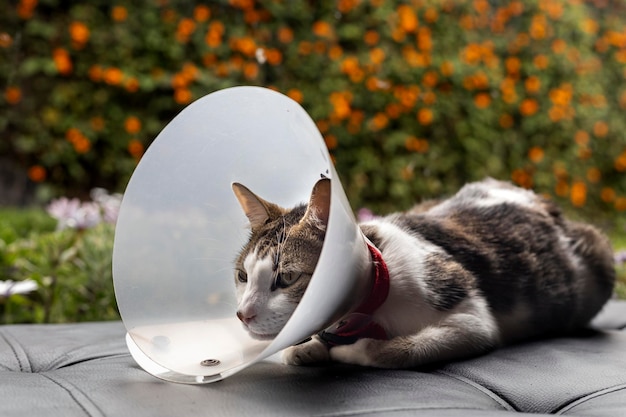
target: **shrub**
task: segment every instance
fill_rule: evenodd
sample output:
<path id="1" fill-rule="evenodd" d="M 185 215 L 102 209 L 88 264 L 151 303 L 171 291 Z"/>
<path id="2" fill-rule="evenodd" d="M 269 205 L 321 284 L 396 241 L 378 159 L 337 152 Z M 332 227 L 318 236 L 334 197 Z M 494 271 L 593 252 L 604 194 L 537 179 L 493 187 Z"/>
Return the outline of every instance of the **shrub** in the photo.
<path id="1" fill-rule="evenodd" d="M 86 189 L 95 185 L 122 188 L 148 143 L 183 106 L 211 91 L 238 84 L 264 85 L 283 92 L 302 104 L 319 126 L 332 153 L 350 200 L 355 207 L 368 206 L 380 212 L 407 207 L 419 198 L 450 193 L 464 183 L 490 174 L 551 195 L 572 207 L 614 213 L 626 210 L 626 147 L 625 130 L 626 88 L 622 86 L 626 72 L 626 8 L 623 1 L 538 0 L 498 2 L 483 0 L 434 1 L 342 0 L 335 2 L 236 0 L 213 2 L 210 6 L 179 1 L 146 0 L 135 2 L 73 2 L 21 0 L 0 16 L 0 74 L 6 86 L 0 104 L 0 129 L 7 133 L 0 149 L 26 165 L 31 179 L 64 190 Z"/>

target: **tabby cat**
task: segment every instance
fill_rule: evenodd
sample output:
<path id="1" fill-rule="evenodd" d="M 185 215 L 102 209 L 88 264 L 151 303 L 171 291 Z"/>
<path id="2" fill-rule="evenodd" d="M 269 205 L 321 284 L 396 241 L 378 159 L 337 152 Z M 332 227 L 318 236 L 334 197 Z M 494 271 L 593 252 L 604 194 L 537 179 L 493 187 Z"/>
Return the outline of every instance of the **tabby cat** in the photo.
<path id="1" fill-rule="evenodd" d="M 366 318 L 348 318 L 304 343 L 285 349 L 282 357 L 287 364 L 303 364 L 328 360 L 384 368 L 406 368 L 436 362 L 460 359 L 484 353 L 499 346 L 531 338 L 561 334 L 586 325 L 601 309 L 612 293 L 615 277 L 612 252 L 608 239 L 592 226 L 566 220 L 554 203 L 531 192 L 493 178 L 466 185 L 450 199 L 420 205 L 409 211 L 367 221 L 359 225 L 369 242 L 371 254 L 363 280 L 371 280 L 380 273 L 387 279 L 384 296 Z M 322 179 L 315 184 L 308 203 L 285 209 L 262 199 L 241 184 L 233 184 L 234 193 L 250 222 L 251 236 L 236 260 L 235 271 L 238 305 L 237 315 L 249 333 L 257 339 L 270 339 L 277 335 L 291 315 L 305 291 L 313 273 L 323 244 L 330 206 L 330 179 Z M 368 328 L 349 333 L 352 337 L 342 337 L 341 326 Z"/>

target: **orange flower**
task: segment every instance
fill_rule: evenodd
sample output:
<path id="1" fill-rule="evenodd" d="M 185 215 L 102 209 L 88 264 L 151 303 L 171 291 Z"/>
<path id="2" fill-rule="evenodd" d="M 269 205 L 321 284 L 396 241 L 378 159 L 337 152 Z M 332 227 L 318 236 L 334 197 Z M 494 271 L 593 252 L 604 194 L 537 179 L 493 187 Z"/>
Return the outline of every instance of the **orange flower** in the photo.
<path id="1" fill-rule="evenodd" d="M 122 81 L 123 77 L 123 73 L 120 68 L 116 68 L 112 67 L 114 68 L 108 68 L 104 70 L 103 78 L 106 83 L 110 85 L 119 85 Z"/>
<path id="2" fill-rule="evenodd" d="M 529 98 L 525 98 L 520 105 L 520 113 L 524 116 L 530 116 L 534 114 L 538 111 L 539 107 L 539 105 L 537 101 L 533 99 Z"/>
<path id="3" fill-rule="evenodd" d="M 517 16 L 523 13 L 524 7 L 524 5 L 522 1 L 518 0 L 513 0 L 515 1 L 511 1 L 508 5 L 508 8 L 511 14 Z"/>
<path id="4" fill-rule="evenodd" d="M 557 39 L 552 42 L 552 43 L 551 47 L 554 53 L 559 54 L 564 52 L 567 47 L 567 45 L 565 41 L 561 39 Z"/>
<path id="5" fill-rule="evenodd" d="M 375 48 L 370 51 L 370 60 L 373 64 L 378 65 L 382 63 L 384 61 L 385 57 L 385 52 L 380 48 Z"/>
<path id="6" fill-rule="evenodd" d="M 29 19 L 32 17 L 35 8 L 37 4 L 37 0 L 20 0 L 20 1 L 17 7 L 18 16 L 23 19 Z"/>
<path id="7" fill-rule="evenodd" d="M 14 105 L 20 102 L 22 98 L 22 92 L 20 88 L 15 86 L 11 86 L 6 88 L 4 96 L 8 104 Z"/>
<path id="8" fill-rule="evenodd" d="M 515 57 L 508 57 L 505 61 L 505 66 L 508 74 L 513 75 L 518 75 L 521 67 L 521 62 L 519 58 Z"/>
<path id="9" fill-rule="evenodd" d="M 438 76 L 436 72 L 434 71 L 429 71 L 424 74 L 424 75 L 422 79 L 422 84 L 428 87 L 432 88 L 436 86 L 438 82 Z"/>
<path id="10" fill-rule="evenodd" d="M 625 151 L 616 158 L 614 162 L 614 167 L 617 171 L 622 172 L 626 171 L 626 151 Z"/>
<path id="11" fill-rule="evenodd" d="M 490 10 L 490 6 L 488 1 L 486 0 L 474 0 L 473 5 L 474 9 L 480 14 L 484 14 Z"/>
<path id="12" fill-rule="evenodd" d="M 294 37 L 293 31 L 289 28 L 284 26 L 279 29 L 277 34 L 278 40 L 282 43 L 287 44 L 292 42 Z"/>
<path id="13" fill-rule="evenodd" d="M 529 30 L 529 33 L 532 38 L 538 40 L 546 38 L 548 29 L 546 19 L 544 15 L 541 14 L 533 16 Z"/>
<path id="14" fill-rule="evenodd" d="M 405 32 L 414 32 L 417 28 L 418 24 L 418 20 L 416 15 L 412 7 L 408 5 L 400 5 L 397 10 L 399 21 L 399 27 Z"/>
<path id="15" fill-rule="evenodd" d="M 421 153 L 426 153 L 429 149 L 429 142 L 425 139 L 420 139 L 413 136 L 409 136 L 405 141 L 405 148 L 410 151 Z"/>
<path id="16" fill-rule="evenodd" d="M 454 72 L 454 65 L 449 61 L 445 61 L 441 64 L 440 69 L 441 72 L 444 76 L 448 77 L 452 76 Z"/>
<path id="17" fill-rule="evenodd" d="M 614 206 L 616 210 L 621 211 L 626 211 L 626 197 L 619 197 L 615 199 Z"/>
<path id="18" fill-rule="evenodd" d="M 333 45 L 329 48 L 328 52 L 328 56 L 333 60 L 337 60 L 343 55 L 343 51 L 340 45 Z"/>
<path id="19" fill-rule="evenodd" d="M 535 56 L 533 60 L 533 64 L 534 64 L 536 68 L 541 70 L 547 68 L 549 63 L 549 58 L 544 55 L 540 54 L 536 56 Z"/>
<path id="20" fill-rule="evenodd" d="M 131 77 L 126 81 L 125 85 L 125 89 L 129 92 L 133 93 L 139 90 L 139 82 L 137 78 L 133 77 Z"/>
<path id="21" fill-rule="evenodd" d="M 385 113 L 392 119 L 396 119 L 401 115 L 402 111 L 402 106 L 398 103 L 389 103 L 385 108 Z"/>
<path id="22" fill-rule="evenodd" d="M 294 88 L 287 91 L 286 95 L 295 101 L 301 104 L 303 101 L 303 95 L 301 91 L 297 89 Z"/>
<path id="23" fill-rule="evenodd" d="M 602 175 L 600 170 L 596 167 L 592 167 L 588 169 L 586 174 L 587 178 L 590 183 L 598 183 L 601 179 Z"/>
<path id="24" fill-rule="evenodd" d="M 616 196 L 616 193 L 612 188 L 608 187 L 603 187 L 601 191 L 600 196 L 601 200 L 606 203 L 609 203 L 614 201 Z"/>
<path id="25" fill-rule="evenodd" d="M 587 194 L 587 188 L 585 183 L 581 181 L 576 181 L 571 185 L 570 196 L 570 200 L 572 204 L 577 207 L 581 207 L 585 205 Z"/>
<path id="26" fill-rule="evenodd" d="M 600 137 L 604 137 L 608 134 L 609 130 L 609 128 L 608 124 L 604 121 L 598 121 L 594 124 L 593 128 L 593 132 L 595 136 Z"/>
<path id="27" fill-rule="evenodd" d="M 84 136 L 82 135 L 78 137 L 72 142 L 72 144 L 74 148 L 77 153 L 82 154 L 86 153 L 91 149 L 91 145 L 90 141 Z"/>
<path id="28" fill-rule="evenodd" d="M 528 156 L 530 160 L 534 163 L 539 163 L 543 160 L 544 156 L 544 151 L 541 147 L 537 146 L 533 146 L 528 152 Z"/>
<path id="29" fill-rule="evenodd" d="M 489 94 L 487 93 L 478 93 L 474 98 L 474 104 L 480 109 L 484 109 L 488 107 L 491 103 L 491 98 Z"/>
<path id="30" fill-rule="evenodd" d="M 568 195 L 570 189 L 568 184 L 564 179 L 560 179 L 555 186 L 555 193 L 559 196 L 564 197 Z"/>
<path id="31" fill-rule="evenodd" d="M 127 149 L 130 154 L 133 158 L 138 159 L 143 155 L 144 151 L 144 147 L 142 143 L 138 140 L 136 139 L 131 139 L 128 144 Z"/>
<path id="32" fill-rule="evenodd" d="M 376 113 L 371 122 L 371 129 L 374 131 L 378 131 L 383 129 L 388 125 L 389 121 L 389 119 L 387 115 L 381 112 L 377 113 Z"/>
<path id="33" fill-rule="evenodd" d="M 188 18 L 184 18 L 179 21 L 176 32 L 176 39 L 180 42 L 187 42 L 192 33 L 195 31 L 196 25 L 195 21 Z"/>
<path id="34" fill-rule="evenodd" d="M 136 117 L 135 116 L 131 116 L 127 118 L 126 119 L 124 125 L 125 131 L 133 135 L 137 133 L 141 130 L 142 125 L 141 121 Z"/>
<path id="35" fill-rule="evenodd" d="M 428 52 L 432 50 L 432 43 L 431 30 L 427 27 L 419 27 L 418 32 L 417 41 L 418 49 L 423 52 Z"/>
<path id="36" fill-rule="evenodd" d="M 439 15 L 437 9 L 434 7 L 430 7 L 425 10 L 424 14 L 424 18 L 427 22 L 432 23 L 436 22 L 438 19 Z"/>
<path id="37" fill-rule="evenodd" d="M 274 66 L 279 65 L 282 61 L 283 57 L 281 51 L 277 49 L 273 48 L 269 49 L 268 48 L 265 52 L 266 59 L 269 64 Z"/>
<path id="38" fill-rule="evenodd" d="M 432 110 L 427 108 L 423 108 L 417 111 L 417 119 L 420 124 L 425 126 L 431 124 L 434 118 L 434 115 Z"/>
<path id="39" fill-rule="evenodd" d="M 354 8 L 357 6 L 360 0 L 339 0 L 337 5 L 337 9 L 342 13 L 348 13 Z"/>
<path id="40" fill-rule="evenodd" d="M 70 36 L 72 40 L 79 48 L 83 46 L 88 41 L 90 36 L 90 32 L 88 28 L 84 23 L 75 21 L 71 23 L 69 28 Z"/>
<path id="41" fill-rule="evenodd" d="M 512 172 L 511 177 L 512 181 L 522 187 L 527 188 L 531 188 L 533 184 L 533 180 L 531 175 L 527 171 L 523 169 L 516 169 Z"/>
<path id="42" fill-rule="evenodd" d="M 193 13 L 194 19 L 198 22 L 203 22 L 207 21 L 210 17 L 211 13 L 210 8 L 205 5 L 197 5 L 194 9 Z"/>
<path id="43" fill-rule="evenodd" d="M 53 60 L 57 69 L 59 73 L 63 75 L 67 75 L 71 73 L 73 69 L 73 65 L 69 53 L 65 49 L 61 48 L 57 48 L 53 50 Z"/>
<path id="44" fill-rule="evenodd" d="M 431 105 L 435 103 L 437 99 L 437 97 L 435 93 L 431 91 L 425 91 L 422 96 L 422 102 L 427 105 Z"/>
<path id="45" fill-rule="evenodd" d="M 253 38 L 249 37 L 245 37 L 241 38 L 233 38 L 231 41 L 232 49 L 236 50 L 249 57 L 251 57 L 255 55 L 257 47 L 256 43 Z"/>
<path id="46" fill-rule="evenodd" d="M 89 69 L 88 73 L 89 77 L 93 82 L 97 82 L 101 81 L 103 75 L 103 71 L 101 67 L 98 65 L 92 65 Z"/>
<path id="47" fill-rule="evenodd" d="M 312 27 L 312 30 L 315 35 L 319 37 L 328 38 L 332 36 L 332 28 L 330 24 L 324 21 L 315 21 Z"/>
<path id="48" fill-rule="evenodd" d="M 324 119 L 321 119 L 316 121 L 316 124 L 319 130 L 322 134 L 325 134 L 329 129 L 330 124 L 329 124 L 328 120 Z"/>
<path id="49" fill-rule="evenodd" d="M 589 135 L 586 131 L 580 130 L 578 130 L 575 134 L 574 139 L 578 146 L 587 146 L 589 142 Z"/>
<path id="50" fill-rule="evenodd" d="M 29 168 L 27 172 L 28 177 L 31 181 L 36 182 L 42 182 L 46 179 L 47 175 L 46 169 L 40 165 L 34 165 Z"/>
<path id="51" fill-rule="evenodd" d="M 478 90 L 487 89 L 489 86 L 489 80 L 487 76 L 484 72 L 480 71 L 468 76 L 463 79 L 463 84 L 464 88 L 471 91 L 474 90 Z"/>
<path id="52" fill-rule="evenodd" d="M 379 42 L 380 36 L 378 32 L 373 30 L 367 30 L 364 36 L 364 41 L 367 45 L 372 46 L 376 45 Z"/>
<path id="53" fill-rule="evenodd" d="M 540 90 L 541 86 L 541 82 L 539 78 L 535 76 L 531 76 L 526 79 L 524 84 L 527 92 L 532 93 L 536 93 Z"/>
<path id="54" fill-rule="evenodd" d="M 565 107 L 569 105 L 573 96 L 573 89 L 570 83 L 566 83 L 561 86 L 557 88 L 551 89 L 549 93 L 549 97 L 552 102 L 556 106 L 560 106 Z"/>
<path id="55" fill-rule="evenodd" d="M 191 91 L 186 88 L 179 88 L 174 90 L 174 99 L 176 103 L 184 105 L 190 103 L 192 99 L 192 95 Z"/>
<path id="56" fill-rule="evenodd" d="M 324 140 L 326 145 L 329 150 L 335 149 L 337 147 L 338 143 L 338 141 L 335 135 L 329 134 L 324 136 Z"/>
<path id="57" fill-rule="evenodd" d="M 246 79 L 251 80 L 255 79 L 258 75 L 259 69 L 258 65 L 254 62 L 246 62 L 248 63 L 244 64 L 243 70 L 244 76 Z"/>
<path id="58" fill-rule="evenodd" d="M 330 101 L 333 107 L 333 111 L 332 116 L 337 119 L 341 120 L 346 118 L 350 116 L 351 108 L 350 109 L 352 97 L 351 93 L 337 92 L 333 92 L 330 96 Z"/>
<path id="59" fill-rule="evenodd" d="M 117 5 L 112 8 L 111 12 L 111 16 L 114 21 L 119 22 L 125 21 L 127 19 L 128 13 L 127 9 L 123 6 L 122 6 Z"/>
<path id="60" fill-rule="evenodd" d="M 597 22 L 594 19 L 590 18 L 585 18 L 580 22 L 580 26 L 583 31 L 589 34 L 595 34 L 598 32 L 599 26 Z"/>
<path id="61" fill-rule="evenodd" d="M 559 2 L 555 1 L 551 1 L 546 3 L 545 7 L 546 7 L 547 14 L 554 20 L 556 20 L 560 18 L 563 12 L 563 5 Z"/>

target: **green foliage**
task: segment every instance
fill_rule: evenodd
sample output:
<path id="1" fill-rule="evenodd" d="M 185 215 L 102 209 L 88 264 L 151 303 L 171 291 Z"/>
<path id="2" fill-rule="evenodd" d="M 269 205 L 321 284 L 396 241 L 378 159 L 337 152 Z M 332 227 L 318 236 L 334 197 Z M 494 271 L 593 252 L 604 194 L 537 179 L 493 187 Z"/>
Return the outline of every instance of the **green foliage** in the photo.
<path id="1" fill-rule="evenodd" d="M 0 280 L 22 281 L 33 280 L 38 287 L 35 291 L 25 294 L 0 295 L 0 320 L 4 323 L 53 323 L 118 319 L 111 273 L 111 260 L 114 227 L 110 224 L 102 223 L 91 229 L 82 230 L 68 229 L 57 231 L 50 231 L 47 226 L 50 222 L 38 222 L 46 213 L 33 211 L 21 217 L 35 219 L 25 237 L 20 238 L 9 243 L 0 239 Z"/>
<path id="2" fill-rule="evenodd" d="M 222 0 L 203 5 L 179 1 L 144 0 L 135 2 L 21 0 L 0 14 L 0 80 L 4 93 L 0 103 L 0 129 L 4 135 L 0 150 L 28 167 L 31 179 L 70 192 L 97 186 L 122 189 L 144 149 L 170 119 L 190 101 L 218 89 L 239 84 L 263 85 L 280 90 L 301 103 L 317 122 L 334 157 L 350 200 L 355 207 L 368 206 L 380 213 L 407 207 L 416 200 L 453 192 L 465 182 L 491 175 L 552 195 L 573 208 L 614 213 L 626 210 L 626 121 L 625 117 L 626 11 L 625 1 L 583 2 L 570 0 L 444 1 L 341 0 L 333 2 L 258 0 Z"/>

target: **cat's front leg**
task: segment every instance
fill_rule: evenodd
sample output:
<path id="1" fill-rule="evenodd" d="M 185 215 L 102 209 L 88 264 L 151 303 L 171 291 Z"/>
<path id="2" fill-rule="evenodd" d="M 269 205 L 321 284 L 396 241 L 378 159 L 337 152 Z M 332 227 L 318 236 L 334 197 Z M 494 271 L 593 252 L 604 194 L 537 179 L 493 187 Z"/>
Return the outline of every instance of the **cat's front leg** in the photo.
<path id="1" fill-rule="evenodd" d="M 484 353 L 498 345 L 499 341 L 498 332 L 493 324 L 468 314 L 457 314 L 443 321 L 441 325 L 427 327 L 417 334 L 413 335 L 396 337 L 389 340 L 361 339 L 353 344 L 333 347 L 330 351 L 330 356 L 332 360 L 344 363 L 381 368 L 409 368 L 437 362 L 462 359 Z"/>
<path id="2" fill-rule="evenodd" d="M 309 341 L 293 346 L 286 348 L 282 354 L 282 359 L 285 364 L 292 365 L 304 365 L 313 363 L 326 362 L 330 360 L 329 351 L 325 343 L 320 340 L 318 336 L 313 336 Z"/>

